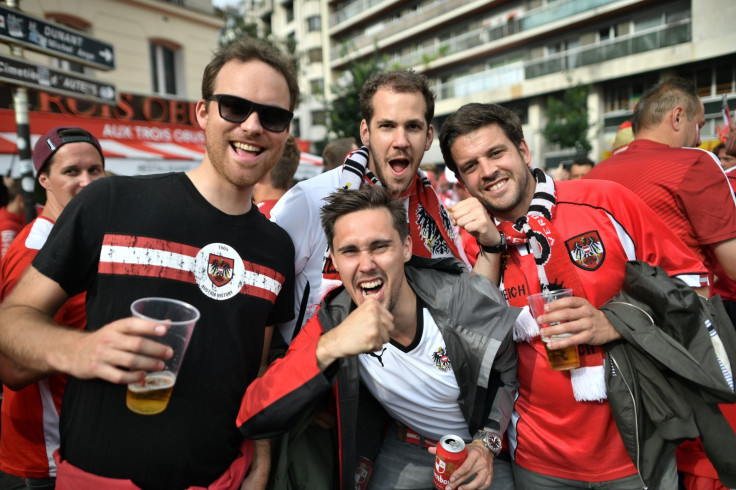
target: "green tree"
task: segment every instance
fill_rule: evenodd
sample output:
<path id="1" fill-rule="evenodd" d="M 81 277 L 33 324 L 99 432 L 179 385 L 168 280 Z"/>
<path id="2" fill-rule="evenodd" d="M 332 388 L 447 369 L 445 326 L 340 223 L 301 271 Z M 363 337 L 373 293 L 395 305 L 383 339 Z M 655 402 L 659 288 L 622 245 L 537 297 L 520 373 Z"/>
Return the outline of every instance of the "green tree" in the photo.
<path id="1" fill-rule="evenodd" d="M 558 144 L 561 149 L 570 148 L 574 149 L 577 155 L 586 155 L 593 148 L 587 138 L 587 132 L 591 126 L 588 119 L 587 102 L 590 87 L 579 83 L 566 89 L 560 97 L 551 96 L 547 98 L 547 108 L 546 113 L 547 123 L 542 132 L 544 137 L 549 143 Z"/>
<path id="2" fill-rule="evenodd" d="M 351 62 L 331 86 L 333 98 L 327 107 L 328 119 L 327 117 L 328 134 L 338 137 L 354 137 L 357 143 L 360 144 L 360 124 L 362 117 L 360 106 L 360 93 L 364 83 L 371 76 L 384 70 L 387 64 L 387 57 L 376 55 L 372 57 Z M 347 52 L 347 46 L 343 45 L 343 53 Z"/>
<path id="3" fill-rule="evenodd" d="M 299 67 L 299 56 L 297 51 L 296 41 L 292 38 L 288 38 L 284 39 L 274 36 L 268 25 L 251 16 L 246 13 L 241 13 L 238 9 L 232 8 L 221 9 L 216 8 L 216 14 L 225 20 L 225 25 L 220 31 L 218 35 L 218 42 L 220 46 L 226 46 L 237 40 L 244 37 L 259 38 L 269 43 L 277 48 L 287 55 L 294 65 L 298 73 Z"/>

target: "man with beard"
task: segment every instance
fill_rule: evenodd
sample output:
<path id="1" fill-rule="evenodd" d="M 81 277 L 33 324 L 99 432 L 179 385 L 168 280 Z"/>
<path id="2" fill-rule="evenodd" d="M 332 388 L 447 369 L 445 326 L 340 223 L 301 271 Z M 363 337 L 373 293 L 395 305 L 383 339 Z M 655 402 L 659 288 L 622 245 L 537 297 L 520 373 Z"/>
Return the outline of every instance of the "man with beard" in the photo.
<path id="1" fill-rule="evenodd" d="M 446 257 L 455 256 L 465 260 L 446 211 L 440 202 L 431 184 L 419 167 L 424 154 L 430 147 L 433 139 L 434 129 L 431 123 L 434 112 L 434 96 L 429 87 L 425 76 L 411 71 L 399 70 L 374 75 L 364 84 L 360 96 L 362 116 L 360 135 L 363 147 L 350 153 L 342 166 L 297 184 L 284 195 L 272 210 L 272 220 L 288 232 L 294 243 L 296 255 L 295 268 L 296 275 L 294 304 L 295 320 L 278 326 L 287 344 L 309 318 L 327 290 L 338 285 L 337 276 L 328 259 L 327 242 L 319 223 L 319 213 L 324 198 L 338 188 L 356 189 L 365 185 L 380 185 L 406 201 L 414 255 L 426 257 Z"/>
<path id="2" fill-rule="evenodd" d="M 500 292 L 484 274 L 467 275 L 464 265 L 456 258 L 434 259 L 412 257 L 412 245 L 403 201 L 374 185 L 355 190 L 342 189 L 329 196 L 321 214 L 333 263 L 344 286 L 329 293 L 316 316 L 312 317 L 291 344 L 284 358 L 275 361 L 263 376 L 251 384 L 244 398 L 237 423 L 246 437 L 268 437 L 287 430 L 299 416 L 334 389 L 339 426 L 342 489 L 432 488 L 435 445 L 446 434 L 456 434 L 466 442 L 468 456 L 442 488 L 486 489 L 494 479 L 494 488 L 507 488 L 511 482 L 494 477 L 495 457 L 501 450 L 501 437 L 507 426 L 516 389 L 516 355 L 510 332 L 519 310 L 505 306 Z M 481 254 L 474 270 L 497 278 L 498 254 Z M 495 233 L 495 227 L 476 232 L 481 241 Z"/>
<path id="3" fill-rule="evenodd" d="M 530 168 L 531 156 L 517 114 L 495 104 L 467 104 L 445 120 L 439 139 L 445 162 L 474 197 L 453 206 L 453 218 L 459 225 L 476 227 L 485 220 L 485 226 L 499 229 L 491 240 L 485 232 L 480 247 L 504 254 L 501 287 L 510 306 L 527 307 L 527 295 L 571 287 L 574 296 L 549 303 L 547 313 L 534 320 L 523 312 L 515 327 L 518 355 L 519 394 L 508 433 L 516 487 L 524 489 L 587 487 L 593 484 L 616 489 L 642 488 L 644 484 L 625 448 L 606 397 L 602 345 L 621 337 L 599 308 L 621 289 L 627 260 L 639 260 L 656 265 L 702 293 L 707 282 L 706 270 L 687 248 L 642 201 L 620 185 L 610 182 L 582 180 L 555 182 L 540 169 Z M 570 372 L 551 370 L 540 334 L 545 336 L 572 333 L 570 337 L 548 342 L 550 350 L 579 345 L 580 367 Z M 673 454 L 664 463 L 665 469 L 648 488 L 675 489 L 678 483 Z M 591 244 L 584 254 L 576 253 L 576 244 Z"/>
<path id="4" fill-rule="evenodd" d="M 56 452 L 57 488 L 178 489 L 191 487 L 239 488 L 241 484 L 264 487 L 269 467 L 268 446 L 243 439 L 234 424 L 243 392 L 258 374 L 273 324 L 292 318 L 293 248 L 287 234 L 271 223 L 250 203 L 254 184 L 274 166 L 282 153 L 299 90 L 294 68 L 275 48 L 258 40 L 244 40 L 219 49 L 205 69 L 195 117 L 206 133 L 206 153 L 200 166 L 190 172 L 141 177 L 112 177 L 91 183 L 68 204 L 32 264 L 0 308 L 0 376 L 6 385 L 16 390 L 52 373 L 69 373 L 60 415 L 61 449 Z M 202 317 L 194 330 L 166 411 L 146 417 L 126 409 L 126 384 L 143 381 L 147 372 L 160 370 L 173 352 L 154 338 L 165 334 L 166 326 L 130 316 L 132 301 L 148 296 L 176 298 L 197 307 Z M 87 291 L 87 326 L 82 332 L 53 322 L 56 311 L 70 296 Z M 226 281 L 214 281 L 208 273 L 212 261 L 229 263 L 231 269 Z"/>

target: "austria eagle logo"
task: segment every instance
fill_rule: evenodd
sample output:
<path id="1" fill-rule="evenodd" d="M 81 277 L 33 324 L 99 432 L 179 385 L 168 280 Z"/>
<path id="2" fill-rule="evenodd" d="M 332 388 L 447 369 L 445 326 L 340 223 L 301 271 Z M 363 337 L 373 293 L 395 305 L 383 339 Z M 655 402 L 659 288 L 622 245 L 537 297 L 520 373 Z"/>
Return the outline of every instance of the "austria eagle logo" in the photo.
<path id="1" fill-rule="evenodd" d="M 445 372 L 451 369 L 450 360 L 444 347 L 440 347 L 437 351 L 432 354 L 432 358 L 437 368 L 441 371 Z"/>
<path id="2" fill-rule="evenodd" d="M 221 287 L 227 284 L 231 281 L 233 274 L 234 260 L 230 258 L 225 257 L 214 254 L 209 255 L 208 275 L 213 284 L 218 287 Z"/>
<path id="3" fill-rule="evenodd" d="M 605 250 L 602 241 L 598 232 L 594 230 L 581 234 L 566 241 L 565 243 L 575 265 L 585 270 L 594 271 L 603 263 L 605 256 Z"/>

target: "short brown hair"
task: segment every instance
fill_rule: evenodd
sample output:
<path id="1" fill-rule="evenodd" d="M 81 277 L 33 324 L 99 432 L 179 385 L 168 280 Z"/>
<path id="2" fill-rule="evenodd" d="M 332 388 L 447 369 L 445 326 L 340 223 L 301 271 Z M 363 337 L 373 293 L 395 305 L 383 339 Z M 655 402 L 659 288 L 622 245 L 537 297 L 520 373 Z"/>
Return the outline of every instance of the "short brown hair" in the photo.
<path id="1" fill-rule="evenodd" d="M 294 64 L 280 51 L 269 43 L 258 39 L 246 37 L 218 49 L 214 54 L 212 59 L 205 68 L 202 80 L 202 98 L 206 100 L 214 94 L 216 78 L 223 66 L 228 62 L 232 60 L 243 62 L 254 60 L 259 60 L 272 67 L 283 75 L 288 85 L 290 98 L 289 109 L 293 111 L 298 101 L 299 95 L 298 81 Z"/>
<path id="2" fill-rule="evenodd" d="M 684 78 L 674 77 L 663 81 L 645 91 L 634 108 L 631 122 L 634 135 L 641 129 L 658 125 L 669 111 L 680 105 L 684 107 L 688 121 L 692 121 L 700 107 L 700 100 L 694 83 Z"/>
<path id="3" fill-rule="evenodd" d="M 322 153 L 323 161 L 323 172 L 333 169 L 342 165 L 347 154 L 358 146 L 357 145 L 353 137 L 345 137 L 330 141 L 325 147 Z"/>
<path id="4" fill-rule="evenodd" d="M 300 161 L 301 152 L 294 137 L 289 135 L 285 144 L 283 153 L 281 157 L 274 167 L 270 171 L 270 180 L 273 187 L 283 190 L 288 190 L 291 186 L 292 182 Z"/>
<path id="5" fill-rule="evenodd" d="M 407 237 L 409 232 L 407 220 L 407 213 L 402 200 L 397 198 L 391 194 L 383 187 L 371 185 L 367 185 L 356 190 L 339 189 L 324 199 L 326 203 L 321 210 L 321 223 L 328 241 L 329 248 L 333 252 L 334 228 L 336 220 L 345 215 L 363 210 L 385 208 L 389 211 L 392 217 L 392 223 L 402 241 Z"/>
<path id="6" fill-rule="evenodd" d="M 508 139 L 519 149 L 524 138 L 521 120 L 513 111 L 497 104 L 470 103 L 461 107 L 453 114 L 448 117 L 442 125 L 439 137 L 440 147 L 446 166 L 459 177 L 457 163 L 452 159 L 451 148 L 457 138 L 491 124 L 497 124 L 503 131 Z"/>
<path id="7" fill-rule="evenodd" d="M 417 73 L 412 70 L 393 70 L 395 71 L 382 72 L 371 76 L 364 84 L 361 90 L 360 97 L 360 102 L 362 117 L 369 125 L 374 114 L 373 98 L 378 90 L 382 88 L 386 88 L 399 93 L 421 93 L 424 99 L 426 107 L 425 112 L 425 120 L 429 128 L 434 115 L 435 103 L 435 95 L 430 88 L 426 76 L 422 74 Z"/>

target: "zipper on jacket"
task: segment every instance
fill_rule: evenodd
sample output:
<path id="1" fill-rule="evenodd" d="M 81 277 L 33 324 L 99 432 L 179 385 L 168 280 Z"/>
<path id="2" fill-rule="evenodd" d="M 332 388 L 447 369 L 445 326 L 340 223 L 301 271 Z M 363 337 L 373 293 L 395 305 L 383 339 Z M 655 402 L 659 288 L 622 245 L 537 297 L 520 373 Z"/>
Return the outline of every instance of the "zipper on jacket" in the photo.
<path id="1" fill-rule="evenodd" d="M 636 461 L 635 466 L 642 485 L 642 490 L 647 490 L 648 488 L 644 481 L 640 471 L 640 450 L 638 420 L 638 413 L 636 401 L 630 385 L 627 381 L 613 355 L 608 351 L 608 355 L 614 365 L 616 371 L 623 381 L 631 398 L 634 411 L 635 437 L 636 449 Z"/>

